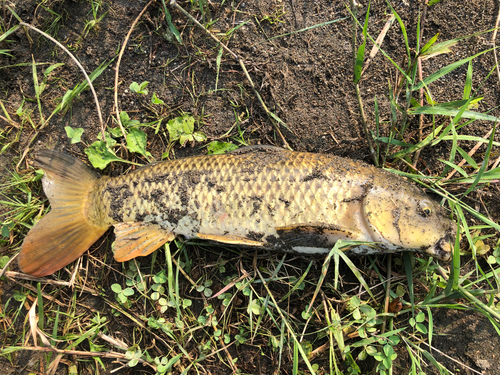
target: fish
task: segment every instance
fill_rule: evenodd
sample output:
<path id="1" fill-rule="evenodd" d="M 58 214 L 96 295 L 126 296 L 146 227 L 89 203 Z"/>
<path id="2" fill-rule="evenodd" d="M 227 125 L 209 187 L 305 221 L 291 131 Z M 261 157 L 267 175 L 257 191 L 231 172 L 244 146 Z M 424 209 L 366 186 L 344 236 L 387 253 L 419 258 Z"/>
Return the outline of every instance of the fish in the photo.
<path id="1" fill-rule="evenodd" d="M 223 244 L 309 254 L 329 252 L 338 240 L 364 241 L 371 244 L 354 247 L 349 253 L 361 255 L 384 252 L 413 251 L 427 254 L 441 260 L 449 260 L 456 235 L 456 224 L 439 204 L 405 178 L 362 162 L 327 154 L 289 151 L 272 146 L 249 146 L 226 154 L 197 156 L 153 163 L 117 177 L 101 176 L 82 161 L 66 153 L 53 150 L 41 150 L 35 164 L 44 170 L 43 187 L 52 209 L 32 227 L 23 241 L 18 262 L 21 271 L 36 276 L 50 275 L 77 259 L 110 228 L 114 227 L 115 240 L 112 246 L 115 260 L 122 262 L 151 253 L 167 242 L 179 237 L 186 239 L 201 239 Z"/>

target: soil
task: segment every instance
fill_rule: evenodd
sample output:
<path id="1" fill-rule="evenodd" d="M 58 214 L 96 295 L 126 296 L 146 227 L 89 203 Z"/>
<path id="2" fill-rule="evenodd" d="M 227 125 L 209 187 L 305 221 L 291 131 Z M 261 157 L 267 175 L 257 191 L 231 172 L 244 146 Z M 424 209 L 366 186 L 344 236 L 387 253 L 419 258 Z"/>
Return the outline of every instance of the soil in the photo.
<path id="1" fill-rule="evenodd" d="M 241 58 L 266 106 L 287 125 L 279 125 L 267 116 L 237 61 L 225 52 L 218 63 L 219 46 L 176 9 L 170 9 L 173 22 L 181 33 L 183 44 L 173 42 L 163 15 L 162 1 L 153 1 L 132 32 L 120 65 L 118 93 L 120 110 L 144 124 L 162 117 L 159 133 L 155 135 L 156 125 L 147 128 L 149 150 L 155 160 L 160 160 L 168 145 L 167 121 L 183 112 L 192 114 L 197 120 L 197 128 L 206 134 L 208 142 L 175 144 L 170 159 L 206 153 L 205 143 L 216 140 L 290 147 L 294 150 L 334 154 L 373 163 L 360 118 L 358 103 L 353 85 L 352 24 L 345 2 L 340 1 L 272 0 L 214 1 L 209 6 L 214 22 L 209 29 Z M 64 116 L 56 115 L 45 124 L 41 124 L 33 83 L 32 62 L 47 64 L 37 66 L 39 82 L 43 81 L 43 72 L 50 64 L 64 63 L 50 74 L 41 97 L 44 119 L 48 118 L 64 94 L 84 79 L 74 62 L 52 42 L 30 30 L 20 29 L 0 43 L 0 50 L 9 49 L 9 55 L 0 54 L 0 99 L 13 120 L 20 125 L 22 120 L 15 112 L 21 107 L 32 112 L 33 124 L 24 123 L 20 138 L 16 140 L 17 129 L 0 115 L 2 142 L 13 142 L 0 156 L 1 167 L 26 169 L 38 150 L 45 148 L 64 150 L 86 161 L 85 148 L 97 139 L 101 127 L 90 90 L 83 91 Z M 108 0 L 103 2 L 98 17 L 106 13 L 92 30 L 85 29 L 92 17 L 91 1 L 78 0 L 12 0 L 2 2 L 1 16 L 7 29 L 17 23 L 7 6 L 23 21 L 48 32 L 72 51 L 89 74 L 101 64 L 113 60 L 94 83 L 106 126 L 116 127 L 113 95 L 117 54 L 134 20 L 146 5 L 147 1 Z M 499 335 L 485 317 L 469 310 L 436 309 L 433 313 L 434 326 L 433 355 L 453 374 L 500 374 Z M 416 46 L 417 19 L 424 19 L 423 44 L 439 32 L 439 42 L 494 28 L 499 9 L 498 0 L 466 0 L 461 2 L 443 1 L 426 8 L 423 1 L 391 2 L 405 25 L 410 47 Z M 396 87 L 400 72 L 379 52 L 364 73 L 360 86 L 369 128 L 375 130 L 375 96 L 381 116 L 381 134 L 387 135 L 391 113 L 388 86 Z M 473 73 L 472 87 L 483 99 L 474 110 L 500 117 L 500 84 L 495 71 L 488 77 L 495 64 L 492 52 L 480 55 L 472 61 Z M 238 367 L 244 373 L 274 374 L 278 358 L 266 343 L 257 341 L 250 345 L 231 346 L 228 353 L 239 358 Z M 461 41 L 448 53 L 423 61 L 422 68 L 424 77 L 451 63 L 491 48 L 492 32 L 487 32 Z M 466 64 L 430 85 L 434 100 L 439 103 L 462 99 L 467 68 Z M 500 218 L 500 197 L 497 185 L 491 184 L 470 195 L 466 202 L 497 222 Z M 443 164 L 437 159 L 449 159 L 451 142 L 443 142 L 421 153 L 417 168 L 428 174 L 440 173 Z M 399 65 L 406 66 L 406 48 L 397 20 L 387 33 L 381 48 Z M 384 0 L 371 1 L 368 32 L 376 38 L 392 13 Z M 0 373 L 28 373 L 37 357 L 23 351 L 10 363 L 0 359 Z M 484 137 L 491 128 L 492 122 L 477 121 L 460 130 L 459 134 Z M 411 362 L 404 346 L 399 345 L 394 374 L 408 374 Z M 218 262 L 221 255 L 202 248 L 195 248 L 199 263 L 208 267 Z M 121 333 L 124 341 L 132 342 L 133 330 L 127 330 L 127 319 L 114 319 L 110 327 Z M 418 142 L 419 117 L 413 116 L 410 120 L 405 142 Z M 108 263 L 109 239 L 94 247 L 91 255 Z M 230 373 L 230 369 L 214 358 L 204 368 L 212 374 Z M 81 143 L 71 144 L 65 126 L 84 129 Z M 148 95 L 143 97 L 130 91 L 130 83 L 148 81 Z M 2 282 L 2 304 L 18 289 L 12 282 Z M 309 266 L 309 260 L 289 256 L 286 261 L 303 272 Z M 128 165 L 115 163 L 101 173 L 114 176 L 124 172 Z M 98 309 L 102 301 L 85 293 L 79 298 L 92 309 Z M 118 147 L 117 156 L 145 164 L 145 159 L 128 154 L 125 147 Z M 294 298 L 289 308 L 292 315 L 299 315 L 303 309 L 301 298 Z M 201 21 L 203 15 L 187 1 L 180 1 L 180 5 Z M 358 282 L 345 268 L 344 292 Z M 293 353 L 286 352 L 282 373 L 292 373 L 291 360 Z M 362 24 L 369 4 L 361 0 L 357 18 Z M 319 369 L 329 369 L 327 349 L 318 359 Z M 153 92 L 166 103 L 160 109 L 149 104 Z M 321 261 L 307 277 L 312 283 L 321 273 Z M 424 118 L 424 137 L 432 130 L 432 117 Z M 197 297 L 183 280 L 180 293 Z M 390 168 L 408 171 L 406 164 L 391 161 Z M 119 373 L 152 373 L 145 369 L 122 369 Z M 477 143 L 461 140 L 459 146 L 468 151 Z M 367 372 L 377 364 L 366 360 L 362 370 Z M 482 160 L 486 147 L 482 146 L 476 154 L 478 162 Z M 272 293 L 286 295 L 277 282 Z M 196 279 L 196 272 L 205 272 L 203 268 L 193 267 L 191 278 Z M 100 265 L 89 262 L 92 272 L 98 274 Z M 5 247 L 0 252 L 12 255 L 15 249 Z M 252 269 L 252 255 L 248 255 L 246 269 Z M 430 365 L 424 371 L 429 374 L 439 372 Z M 338 22 L 297 32 L 333 20 Z M 449 122 L 447 118 L 436 118 L 437 125 Z M 369 262 L 358 259 L 356 264 L 361 268 Z M 117 367 L 108 361 L 106 373 Z M 115 280 L 110 276 L 109 285 L 102 285 L 107 291 Z M 192 310 L 204 306 L 195 302 Z M 61 363 L 60 374 L 68 368 Z M 235 255 L 226 252 L 226 260 Z M 374 45 L 368 41 L 367 52 Z M 457 192 L 464 187 L 452 186 Z M 230 37 L 224 36 L 236 27 Z M 496 147 L 492 155 L 499 157 Z M 197 350 L 195 342 L 190 350 Z"/>

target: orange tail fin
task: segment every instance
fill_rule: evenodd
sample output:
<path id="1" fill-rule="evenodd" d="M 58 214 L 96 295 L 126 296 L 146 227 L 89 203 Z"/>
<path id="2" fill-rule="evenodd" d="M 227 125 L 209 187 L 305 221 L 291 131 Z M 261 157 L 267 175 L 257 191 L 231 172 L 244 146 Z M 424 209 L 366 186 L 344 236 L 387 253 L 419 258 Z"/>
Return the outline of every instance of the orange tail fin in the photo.
<path id="1" fill-rule="evenodd" d="M 92 171 L 81 161 L 65 153 L 49 150 L 42 150 L 37 159 L 37 163 L 45 172 L 43 183 L 44 191 L 51 204 L 51 212 L 41 219 L 29 232 L 23 243 L 19 257 L 19 266 L 23 272 L 36 276 L 45 276 L 53 273 L 80 257 L 109 228 L 92 223 L 86 215 L 89 193 L 99 176 Z"/>

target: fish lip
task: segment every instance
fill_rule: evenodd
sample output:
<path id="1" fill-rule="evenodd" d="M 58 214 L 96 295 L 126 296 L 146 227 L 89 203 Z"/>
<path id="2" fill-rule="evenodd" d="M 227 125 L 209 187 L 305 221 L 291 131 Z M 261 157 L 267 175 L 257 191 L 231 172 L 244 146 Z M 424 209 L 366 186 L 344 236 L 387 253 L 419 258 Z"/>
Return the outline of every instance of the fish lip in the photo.
<path id="1" fill-rule="evenodd" d="M 455 236 L 452 230 L 448 233 L 434 244 L 434 245 L 428 248 L 426 252 L 441 260 L 445 261 L 449 261 L 451 259 L 453 247 L 452 245 L 452 241 Z"/>

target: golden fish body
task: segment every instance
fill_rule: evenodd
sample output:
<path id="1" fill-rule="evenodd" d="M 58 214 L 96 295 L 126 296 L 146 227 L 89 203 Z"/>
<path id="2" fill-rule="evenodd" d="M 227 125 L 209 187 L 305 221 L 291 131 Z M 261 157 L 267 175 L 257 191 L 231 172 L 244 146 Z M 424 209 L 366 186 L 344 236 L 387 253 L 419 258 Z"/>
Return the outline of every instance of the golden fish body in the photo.
<path id="1" fill-rule="evenodd" d="M 362 163 L 330 155 L 294 152 L 272 147 L 248 147 L 230 154 L 194 157 L 151 164 L 123 176 L 98 178 L 81 162 L 65 154 L 49 151 L 42 152 L 37 162 L 46 172 L 44 187 L 54 209 L 31 230 L 23 245 L 20 262 L 21 268 L 31 274 L 51 273 L 65 265 L 70 257 L 61 255 L 70 253 L 75 260 L 111 226 L 115 227 L 115 259 L 122 261 L 149 254 L 167 241 L 179 236 L 187 238 L 199 238 L 226 243 L 305 253 L 328 252 L 338 239 L 377 242 L 379 247 L 361 246 L 351 251 L 362 254 L 384 251 L 414 250 L 428 253 L 441 259 L 449 259 L 456 225 L 446 217 L 442 208 L 419 189 L 398 176 Z M 59 253 L 37 250 L 37 256 L 31 255 L 42 242 L 52 241 L 45 232 L 52 231 L 66 219 L 66 231 L 73 232 L 83 218 L 85 222 L 86 241 L 78 240 L 75 232 L 71 243 L 57 247 Z M 77 207 L 76 194 L 69 199 L 62 180 L 71 180 L 78 177 L 82 186 L 79 213 L 73 222 L 64 213 L 64 206 Z M 64 228 L 58 228 L 57 241 L 64 243 Z M 44 235 L 38 228 L 44 227 Z"/>

